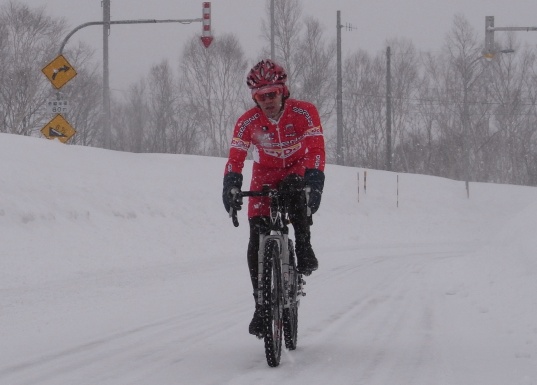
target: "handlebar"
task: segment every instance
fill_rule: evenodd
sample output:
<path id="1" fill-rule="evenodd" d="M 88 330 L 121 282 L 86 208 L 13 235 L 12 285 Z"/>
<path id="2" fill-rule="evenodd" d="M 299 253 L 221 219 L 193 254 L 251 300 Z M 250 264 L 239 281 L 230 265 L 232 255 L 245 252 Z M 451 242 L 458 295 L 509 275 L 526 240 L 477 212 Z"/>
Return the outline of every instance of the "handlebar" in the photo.
<path id="1" fill-rule="evenodd" d="M 255 191 L 241 191 L 235 187 L 230 191 L 233 196 L 233 200 L 242 200 L 243 197 L 255 197 L 272 196 L 280 194 L 279 190 L 269 188 L 268 186 L 264 186 L 263 190 Z M 306 198 L 307 212 L 307 216 L 311 226 L 312 223 L 312 217 L 311 208 L 307 205 L 309 201 L 309 195 L 311 190 L 310 186 L 307 186 L 302 189 L 305 191 Z M 239 226 L 237 215 L 237 210 L 230 206 L 229 214 L 235 227 Z"/>

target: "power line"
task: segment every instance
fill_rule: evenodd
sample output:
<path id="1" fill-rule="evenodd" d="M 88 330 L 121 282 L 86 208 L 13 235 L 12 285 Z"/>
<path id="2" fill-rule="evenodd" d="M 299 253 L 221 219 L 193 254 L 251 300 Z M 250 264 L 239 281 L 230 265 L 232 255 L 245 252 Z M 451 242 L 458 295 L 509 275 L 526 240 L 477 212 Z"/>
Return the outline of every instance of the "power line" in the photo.
<path id="1" fill-rule="evenodd" d="M 413 97 L 398 97 L 392 95 L 392 100 L 406 101 L 424 103 L 430 103 L 440 105 L 440 106 L 449 104 L 454 105 L 463 103 L 462 100 L 436 99 Z M 509 103 L 496 102 L 492 101 L 469 101 L 466 103 L 474 105 L 504 105 Z M 385 95 L 370 94 L 360 93 L 351 93 L 351 95 L 360 97 L 373 98 L 377 98 L 384 99 Z M 520 106 L 531 107 L 537 107 L 536 102 L 526 101 L 528 102 L 519 103 Z M 345 98 L 343 99 L 348 101 L 351 99 Z"/>

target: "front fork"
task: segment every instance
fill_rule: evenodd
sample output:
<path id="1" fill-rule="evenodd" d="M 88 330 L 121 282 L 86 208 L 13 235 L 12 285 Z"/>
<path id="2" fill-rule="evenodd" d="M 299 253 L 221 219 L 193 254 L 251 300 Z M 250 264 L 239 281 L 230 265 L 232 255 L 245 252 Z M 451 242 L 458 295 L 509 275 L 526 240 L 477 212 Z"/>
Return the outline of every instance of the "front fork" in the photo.
<path id="1" fill-rule="evenodd" d="M 263 283 L 265 248 L 266 243 L 269 239 L 273 239 L 277 241 L 280 250 L 279 257 L 281 260 L 283 280 L 282 281 L 284 293 L 284 308 L 290 308 L 290 297 L 289 293 L 291 286 L 291 273 L 289 257 L 289 239 L 287 234 L 279 234 L 273 230 L 270 235 L 260 234 L 258 257 L 258 284 L 257 303 L 263 306 L 263 293 L 264 287 Z"/>

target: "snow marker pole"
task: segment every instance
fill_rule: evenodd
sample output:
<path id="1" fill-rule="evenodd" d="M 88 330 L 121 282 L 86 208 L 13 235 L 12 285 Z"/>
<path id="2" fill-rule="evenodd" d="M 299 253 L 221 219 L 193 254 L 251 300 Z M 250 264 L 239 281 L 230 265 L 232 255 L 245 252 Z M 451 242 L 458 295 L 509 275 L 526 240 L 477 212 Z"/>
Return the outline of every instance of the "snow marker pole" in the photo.
<path id="1" fill-rule="evenodd" d="M 360 190 L 359 186 L 360 180 L 359 175 L 359 171 L 357 171 L 357 199 L 358 203 L 360 202 L 359 195 Z"/>
<path id="2" fill-rule="evenodd" d="M 397 175 L 397 205 L 396 205 L 398 209 L 399 205 L 398 207 L 399 199 L 399 175 Z"/>

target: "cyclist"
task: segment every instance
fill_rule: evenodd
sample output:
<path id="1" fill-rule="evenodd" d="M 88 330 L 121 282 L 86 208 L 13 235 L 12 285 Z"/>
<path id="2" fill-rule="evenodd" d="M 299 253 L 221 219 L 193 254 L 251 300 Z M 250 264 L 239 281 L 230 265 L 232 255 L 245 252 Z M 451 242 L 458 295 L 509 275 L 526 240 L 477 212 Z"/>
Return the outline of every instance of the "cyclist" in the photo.
<path id="1" fill-rule="evenodd" d="M 245 112 L 238 120 L 235 126 L 231 143 L 228 160 L 225 167 L 223 183 L 223 201 L 226 211 L 241 209 L 242 199 L 234 199 L 233 189 L 241 190 L 243 180 L 242 171 L 249 147 L 253 146 L 253 167 L 250 189 L 254 191 L 261 190 L 264 184 L 287 192 L 289 205 L 289 216 L 294 229 L 297 268 L 300 273 L 307 275 L 318 268 L 318 262 L 310 243 L 310 226 L 307 214 L 306 200 L 303 188 L 308 185 L 311 189 L 308 204 L 313 214 L 318 210 L 324 185 L 325 147 L 322 127 L 317 109 L 312 103 L 289 98 L 290 93 L 286 85 L 287 75 L 284 67 L 266 58 L 252 68 L 247 76 L 247 83 L 256 106 Z M 248 207 L 248 213 L 250 232 L 247 254 L 248 265 L 255 298 L 257 300 L 258 255 L 260 231 L 266 231 L 270 210 L 268 197 L 250 197 Z M 263 324 L 260 306 L 256 304 L 256 311 L 248 329 L 251 334 L 259 335 Z"/>

